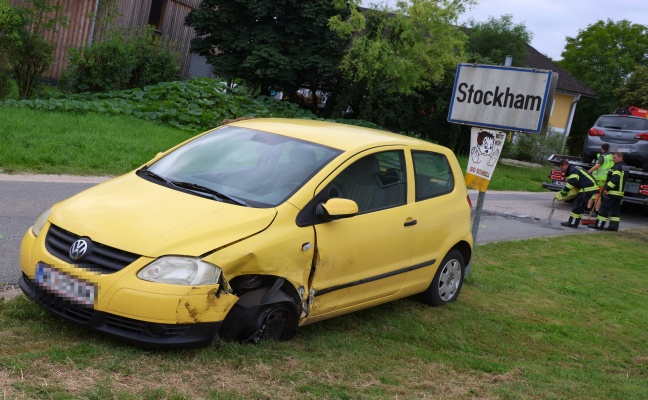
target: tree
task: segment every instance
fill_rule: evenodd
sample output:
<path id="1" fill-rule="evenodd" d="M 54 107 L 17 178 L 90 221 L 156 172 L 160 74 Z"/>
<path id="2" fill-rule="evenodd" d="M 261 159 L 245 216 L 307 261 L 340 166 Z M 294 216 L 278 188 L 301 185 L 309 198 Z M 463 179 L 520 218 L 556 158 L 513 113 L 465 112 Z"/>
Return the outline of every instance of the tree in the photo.
<path id="1" fill-rule="evenodd" d="M 506 56 L 512 56 L 513 66 L 524 67 L 527 50 L 526 44 L 532 40 L 533 36 L 527 29 L 524 24 L 513 24 L 511 15 L 504 15 L 497 19 L 491 17 L 485 22 L 478 22 L 473 19 L 469 20 L 464 26 L 469 38 L 467 48 L 469 62 L 484 64 L 490 64 L 499 65 L 503 64 Z"/>
<path id="2" fill-rule="evenodd" d="M 343 21 L 339 18 L 332 18 L 330 27 L 344 38 L 353 33 L 352 42 L 342 61 L 342 68 L 347 79 L 353 81 L 363 81 L 368 93 L 379 92 L 383 94 L 410 94 L 415 90 L 428 88 L 431 84 L 441 82 L 449 66 L 456 67 L 457 63 L 464 60 L 463 48 L 467 37 L 456 27 L 458 15 L 465 10 L 466 4 L 473 4 L 473 0 L 420 0 L 404 1 L 396 2 L 397 10 L 390 10 L 386 8 L 367 10 L 364 14 L 365 22 L 350 26 L 355 21 Z M 337 7 L 347 3 L 343 0 L 335 0 Z"/>
<path id="3" fill-rule="evenodd" d="M 628 79 L 625 84 L 614 92 L 619 101 L 617 104 L 622 107 L 635 106 L 642 108 L 648 108 L 648 66 L 638 66 Z"/>
<path id="4" fill-rule="evenodd" d="M 612 112 L 620 103 L 620 99 L 615 95 L 615 89 L 623 86 L 632 72 L 640 65 L 648 66 L 648 27 L 625 20 L 614 22 L 609 19 L 605 21 L 599 21 L 580 31 L 575 38 L 566 37 L 567 44 L 562 54 L 563 59 L 558 64 L 598 93 L 598 99 L 594 101 L 586 99 L 580 103 L 575 116 L 568 144 L 571 152 L 577 155 L 581 150 L 585 134 L 599 115 Z"/>
<path id="5" fill-rule="evenodd" d="M 185 24 L 194 28 L 198 36 L 191 42 L 191 50 L 205 57 L 212 66 L 216 75 L 229 80 L 240 79 L 263 94 L 268 94 L 274 91 L 282 91 L 287 95 L 292 95 L 300 88 L 308 88 L 317 91 L 329 92 L 339 81 L 338 65 L 347 43 L 328 29 L 328 19 L 341 10 L 334 10 L 331 0 L 283 0 L 269 1 L 247 0 L 203 0 L 198 9 L 192 11 L 185 20 Z"/>
<path id="6" fill-rule="evenodd" d="M 356 13 L 355 3 L 348 18 L 335 17 L 330 20 L 331 29 L 344 38 L 350 37 L 352 41 L 346 53 L 341 66 L 345 79 L 344 91 L 339 94 L 338 107 L 333 116 L 366 119 L 396 131 L 412 130 L 418 132 L 422 125 L 415 126 L 414 122 L 428 121 L 433 115 L 437 116 L 435 100 L 426 93 L 435 85 L 439 85 L 449 78 L 459 62 L 465 60 L 463 51 L 466 37 L 456 25 L 458 16 L 472 0 L 415 0 L 397 2 L 395 11 L 384 6 Z M 344 0 L 335 0 L 337 8 L 347 4 Z M 431 109 L 435 112 L 423 111 Z"/>
<path id="7" fill-rule="evenodd" d="M 67 19 L 60 14 L 61 7 L 54 4 L 54 0 L 26 0 L 13 7 L 7 7 L 9 1 L 3 0 L 0 4 L 0 57 L 4 56 L 3 62 L 9 67 L 17 84 L 20 97 L 32 97 L 37 85 L 37 81 L 50 65 L 52 59 L 53 45 L 44 39 L 43 32 L 55 30 L 57 26 L 65 27 Z"/>

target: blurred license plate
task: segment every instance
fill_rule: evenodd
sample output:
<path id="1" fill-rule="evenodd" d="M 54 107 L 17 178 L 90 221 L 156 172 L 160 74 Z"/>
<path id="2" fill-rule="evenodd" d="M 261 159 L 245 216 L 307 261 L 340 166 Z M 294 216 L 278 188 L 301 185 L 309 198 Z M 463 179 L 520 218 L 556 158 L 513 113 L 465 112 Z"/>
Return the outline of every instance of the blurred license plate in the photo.
<path id="1" fill-rule="evenodd" d="M 625 191 L 631 193 L 638 193 L 639 191 L 639 183 L 633 182 L 627 182 L 626 184 Z"/>
<path id="2" fill-rule="evenodd" d="M 39 286 L 72 302 L 85 306 L 92 307 L 96 296 L 96 286 L 58 270 L 46 264 L 39 263 L 37 268 L 35 281 Z"/>

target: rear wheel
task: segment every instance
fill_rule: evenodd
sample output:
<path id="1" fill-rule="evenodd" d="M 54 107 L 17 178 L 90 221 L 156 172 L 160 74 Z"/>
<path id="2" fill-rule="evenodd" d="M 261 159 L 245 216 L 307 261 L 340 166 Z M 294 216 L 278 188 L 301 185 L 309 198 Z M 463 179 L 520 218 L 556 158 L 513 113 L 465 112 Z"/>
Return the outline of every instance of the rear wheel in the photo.
<path id="1" fill-rule="evenodd" d="M 465 266 L 462 254 L 457 250 L 451 250 L 442 261 L 437 271 L 431 284 L 426 291 L 421 294 L 421 300 L 426 304 L 434 306 L 441 306 L 455 301 L 459 294 L 462 287 L 465 273 Z"/>
<path id="2" fill-rule="evenodd" d="M 286 341 L 292 339 L 296 334 L 298 323 L 298 317 L 295 305 L 285 302 L 277 303 L 247 308 L 235 305 L 225 319 L 218 335 L 223 339 L 228 340 L 235 340 L 248 343 L 257 343 L 261 340 L 269 340 Z"/>

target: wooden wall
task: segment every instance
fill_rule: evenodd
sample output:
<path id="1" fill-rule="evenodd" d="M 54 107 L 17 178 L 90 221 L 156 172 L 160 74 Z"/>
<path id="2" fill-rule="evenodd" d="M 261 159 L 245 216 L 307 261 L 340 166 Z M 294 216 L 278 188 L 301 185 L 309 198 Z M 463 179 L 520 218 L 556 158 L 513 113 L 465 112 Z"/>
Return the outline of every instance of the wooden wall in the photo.
<path id="1" fill-rule="evenodd" d="M 95 24 L 93 33 L 93 18 L 97 0 L 56 0 L 62 8 L 62 12 L 68 19 L 68 29 L 57 28 L 56 32 L 47 32 L 44 38 L 55 44 L 54 61 L 47 72 L 45 77 L 56 81 L 68 64 L 68 54 L 71 49 L 87 46 L 91 39 L 95 42 L 101 39 L 103 32 L 99 23 Z M 184 19 L 191 10 L 199 6 L 200 0 L 167 0 L 160 31 L 164 40 L 170 40 L 181 54 L 181 76 L 187 76 L 191 59 L 189 51 L 190 41 L 195 35 L 194 30 L 184 26 Z M 147 25 L 152 0 L 116 0 L 120 15 L 115 20 L 115 25 L 140 29 Z M 24 3 L 24 0 L 10 0 L 10 4 L 15 5 Z"/>

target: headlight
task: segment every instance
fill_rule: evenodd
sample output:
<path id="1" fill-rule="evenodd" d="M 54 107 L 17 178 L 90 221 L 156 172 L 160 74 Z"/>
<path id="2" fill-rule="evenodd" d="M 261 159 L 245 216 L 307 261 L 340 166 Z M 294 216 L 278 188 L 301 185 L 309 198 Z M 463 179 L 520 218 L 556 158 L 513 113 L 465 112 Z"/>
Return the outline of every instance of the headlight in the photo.
<path id="1" fill-rule="evenodd" d="M 32 229 L 32 233 L 37 237 L 40 235 L 41 231 L 48 219 L 48 218 L 51 213 L 52 210 L 53 209 L 49 208 L 41 214 L 36 220 L 31 229 Z"/>
<path id="2" fill-rule="evenodd" d="M 221 274 L 221 269 L 214 265 L 196 258 L 181 257 L 175 256 L 168 256 L 157 259 L 138 272 L 137 277 L 144 280 L 154 282 L 190 286 L 209 285 L 217 283 Z"/>

